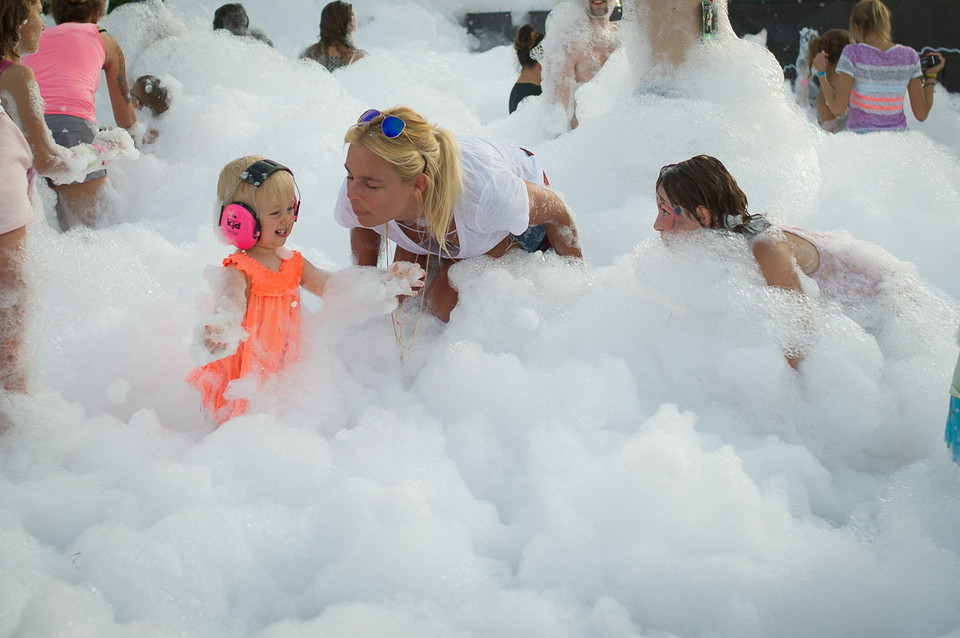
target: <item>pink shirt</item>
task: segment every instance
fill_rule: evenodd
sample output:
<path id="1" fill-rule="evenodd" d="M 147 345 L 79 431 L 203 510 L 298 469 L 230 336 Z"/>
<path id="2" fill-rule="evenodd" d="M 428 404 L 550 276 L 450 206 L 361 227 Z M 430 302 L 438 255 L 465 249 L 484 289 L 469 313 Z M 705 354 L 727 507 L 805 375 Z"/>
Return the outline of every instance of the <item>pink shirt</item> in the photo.
<path id="1" fill-rule="evenodd" d="M 65 23 L 43 30 L 37 52 L 23 58 L 23 63 L 33 70 L 44 102 L 46 115 L 69 115 L 96 122 L 95 95 L 101 80 L 101 71 L 104 65 L 106 54 L 105 47 L 96 24 L 88 23 Z"/>
<path id="2" fill-rule="evenodd" d="M 0 234 L 4 234 L 26 225 L 33 215 L 33 207 L 29 197 L 31 179 L 33 174 L 32 163 L 33 156 L 26 140 L 20 130 L 7 113 L 0 109 Z M 11 63 L 0 60 L 0 74 Z"/>

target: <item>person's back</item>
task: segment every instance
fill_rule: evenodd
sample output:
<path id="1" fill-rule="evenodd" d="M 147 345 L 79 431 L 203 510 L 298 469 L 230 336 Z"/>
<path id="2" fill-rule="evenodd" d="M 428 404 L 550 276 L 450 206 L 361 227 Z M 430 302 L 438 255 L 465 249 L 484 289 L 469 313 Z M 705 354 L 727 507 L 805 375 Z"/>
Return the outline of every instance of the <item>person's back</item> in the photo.
<path id="1" fill-rule="evenodd" d="M 903 108 L 908 82 L 913 78 L 919 78 L 921 74 L 918 54 L 911 48 L 899 44 L 883 50 L 864 43 L 846 45 L 837 66 L 837 72 L 853 76 L 853 86 L 850 96 L 848 121 L 847 126 L 849 130 L 901 130 L 906 128 L 906 120 Z"/>
<path id="2" fill-rule="evenodd" d="M 69 115 L 87 120 L 96 120 L 95 95 L 100 83 L 106 52 L 96 24 L 69 22 L 45 29 L 41 37 L 39 50 L 34 54 L 24 57 L 23 62 L 33 70 L 45 105 L 45 115 Z"/>
<path id="3" fill-rule="evenodd" d="M 545 34 L 537 31 L 530 24 L 521 26 L 515 37 L 514 46 L 521 72 L 511 91 L 508 107 L 509 113 L 513 113 L 518 107 L 520 102 L 527 97 L 542 95 L 542 70 L 539 61 L 544 49 L 540 46 Z"/>
<path id="4" fill-rule="evenodd" d="M 299 58 L 314 60 L 331 72 L 352 64 L 366 55 L 365 51 L 356 47 L 353 43 L 352 37 L 356 29 L 356 17 L 351 4 L 340 0 L 336 0 L 325 5 L 322 11 L 319 27 L 320 33 L 320 40 L 302 52 Z"/>

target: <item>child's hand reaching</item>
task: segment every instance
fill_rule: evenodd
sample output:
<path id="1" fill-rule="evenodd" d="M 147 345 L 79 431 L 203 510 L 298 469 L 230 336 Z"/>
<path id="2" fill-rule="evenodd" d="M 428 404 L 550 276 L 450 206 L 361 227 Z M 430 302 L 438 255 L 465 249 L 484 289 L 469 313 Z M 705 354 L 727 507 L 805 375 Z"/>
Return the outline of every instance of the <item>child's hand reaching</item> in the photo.
<path id="1" fill-rule="evenodd" d="M 394 262 L 389 270 L 385 273 L 385 277 L 384 281 L 389 289 L 395 284 L 403 289 L 395 293 L 397 295 L 414 297 L 419 295 L 419 289 L 424 286 L 424 282 L 425 272 L 419 264 L 408 262 Z"/>
<path id="2" fill-rule="evenodd" d="M 216 324 L 206 324 L 204 327 L 204 337 L 202 341 L 208 352 L 215 355 L 225 352 L 231 345 L 232 340 L 226 336 L 224 326 Z"/>

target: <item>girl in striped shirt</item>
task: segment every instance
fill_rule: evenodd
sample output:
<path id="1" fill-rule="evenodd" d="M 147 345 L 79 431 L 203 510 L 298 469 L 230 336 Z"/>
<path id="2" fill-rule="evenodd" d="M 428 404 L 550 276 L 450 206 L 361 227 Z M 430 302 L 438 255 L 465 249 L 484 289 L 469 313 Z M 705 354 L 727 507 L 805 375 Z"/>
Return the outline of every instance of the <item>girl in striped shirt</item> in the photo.
<path id="1" fill-rule="evenodd" d="M 858 43 L 845 46 L 836 65 L 836 77 L 833 83 L 827 80 L 826 71 L 829 61 L 825 52 L 818 53 L 812 64 L 821 82 L 821 89 L 829 109 L 839 117 L 848 111 L 847 129 L 859 132 L 883 130 L 905 130 L 904 95 L 908 96 L 913 114 L 918 121 L 924 121 L 932 107 L 937 75 L 946 63 L 941 53 L 934 53 L 939 62 L 925 71 L 921 70 L 919 56 L 912 48 L 895 44 L 891 37 L 892 27 L 889 9 L 879 0 L 861 0 L 853 7 L 848 30 Z"/>

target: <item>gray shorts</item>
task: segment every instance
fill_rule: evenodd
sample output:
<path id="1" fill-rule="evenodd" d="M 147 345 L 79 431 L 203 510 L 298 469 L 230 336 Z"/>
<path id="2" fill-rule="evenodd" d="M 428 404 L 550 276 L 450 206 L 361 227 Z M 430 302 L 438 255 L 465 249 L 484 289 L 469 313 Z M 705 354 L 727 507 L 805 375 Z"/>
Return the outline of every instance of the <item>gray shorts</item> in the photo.
<path id="1" fill-rule="evenodd" d="M 75 116 L 58 114 L 45 115 L 45 120 L 55 142 L 61 146 L 69 148 L 76 146 L 82 143 L 92 143 L 97 129 L 96 124 L 90 121 Z M 103 177 L 107 174 L 106 169 L 99 169 L 86 175 L 84 182 Z"/>

